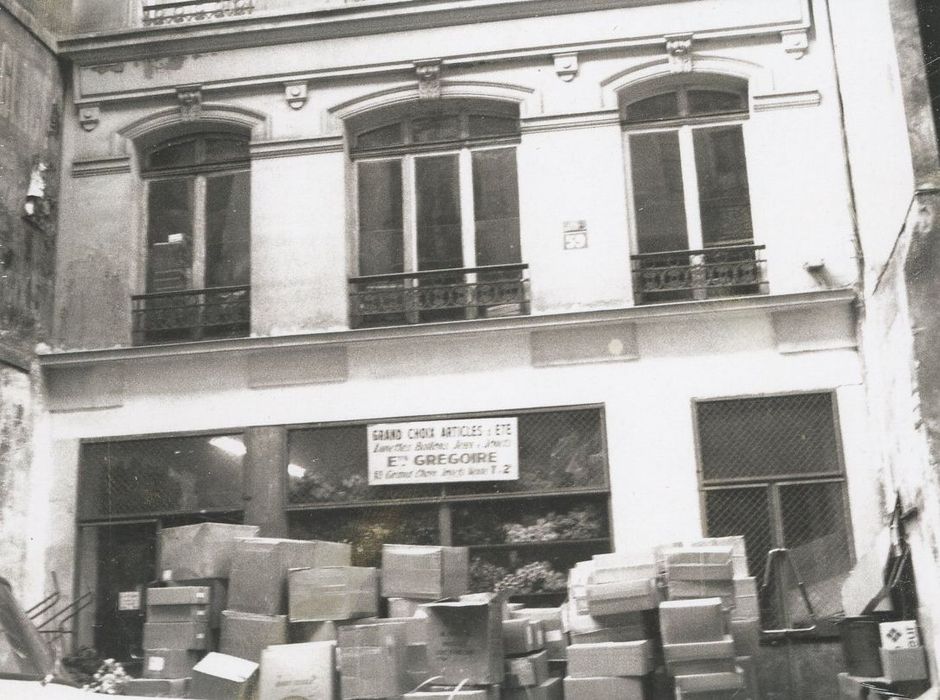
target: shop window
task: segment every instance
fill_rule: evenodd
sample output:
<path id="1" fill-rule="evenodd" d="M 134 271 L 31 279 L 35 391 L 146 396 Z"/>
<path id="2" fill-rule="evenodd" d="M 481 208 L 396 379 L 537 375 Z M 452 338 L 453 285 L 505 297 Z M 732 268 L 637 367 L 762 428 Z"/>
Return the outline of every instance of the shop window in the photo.
<path id="1" fill-rule="evenodd" d="M 411 108 L 403 114 L 401 108 L 372 115 L 366 125 L 352 129 L 350 151 L 354 161 L 357 201 L 357 275 L 351 285 L 354 325 L 377 325 L 527 313 L 527 298 L 519 237 L 519 204 L 515 145 L 519 138 L 517 108 L 499 104 L 480 106 L 458 100 Z"/>
<path id="2" fill-rule="evenodd" d="M 368 424 L 336 425 L 291 429 L 288 433 L 288 487 L 290 532 L 293 537 L 336 539 L 353 543 L 355 564 L 378 566 L 382 543 L 467 545 L 471 550 L 473 586 L 478 590 L 506 589 L 527 602 L 559 602 L 564 596 L 565 572 L 579 560 L 611 549 L 608 503 L 607 463 L 602 411 L 595 407 L 480 416 L 437 417 L 425 420 L 435 423 L 451 420 L 514 420 L 519 477 L 504 481 L 452 481 L 407 485 L 369 485 Z M 409 426 L 418 418 L 389 424 Z"/>
<path id="3" fill-rule="evenodd" d="M 248 300 L 250 277 L 250 179 L 247 136 L 224 133 L 209 133 L 186 136 L 157 144 L 144 152 L 142 173 L 146 181 L 147 207 L 146 295 L 135 299 L 136 342 L 160 342 L 243 335 L 247 334 Z"/>
<path id="4" fill-rule="evenodd" d="M 764 574 L 769 549 L 786 548 L 805 586 L 816 615 L 823 623 L 841 615 L 841 585 L 854 563 L 844 469 L 842 465 L 836 409 L 832 393 L 820 393 L 698 402 L 696 410 L 705 525 L 709 536 L 745 535 L 750 572 L 760 579 Z M 773 598 L 765 596 L 761 603 L 765 628 L 793 625 L 807 628 L 811 623 L 805 606 L 800 603 L 790 571 L 782 571 L 783 578 L 772 581 L 777 590 Z M 781 599 L 785 600 L 789 617 L 785 616 Z"/>
<path id="5" fill-rule="evenodd" d="M 748 116 L 748 95 L 745 83 L 713 86 L 692 84 L 667 87 L 663 92 L 623 101 L 622 114 L 629 164 L 635 232 L 637 299 L 641 303 L 722 295 L 760 293 L 762 276 L 758 246 L 754 246 L 743 124 Z"/>

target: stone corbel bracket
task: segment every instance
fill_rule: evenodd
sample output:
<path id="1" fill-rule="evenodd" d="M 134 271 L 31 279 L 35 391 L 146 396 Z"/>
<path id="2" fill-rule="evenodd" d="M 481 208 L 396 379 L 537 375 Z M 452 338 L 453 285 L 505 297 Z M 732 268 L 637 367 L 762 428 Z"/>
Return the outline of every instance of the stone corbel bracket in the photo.
<path id="1" fill-rule="evenodd" d="M 418 82 L 418 95 L 420 99 L 436 99 L 441 97 L 441 72 L 442 62 L 438 59 L 416 61 L 414 64 Z"/>
<path id="2" fill-rule="evenodd" d="M 781 32 L 781 39 L 784 51 L 795 59 L 801 59 L 808 51 L 809 45 L 807 29 L 795 29 Z"/>
<path id="3" fill-rule="evenodd" d="M 202 85 L 185 85 L 176 87 L 176 93 L 180 111 L 181 118 L 186 121 L 194 120 L 199 118 L 201 114 L 202 90 Z"/>
<path id="4" fill-rule="evenodd" d="M 573 53 L 555 54 L 553 57 L 554 66 L 556 73 L 561 80 L 565 82 L 570 82 L 577 76 L 579 69 L 578 53 Z"/>
<path id="5" fill-rule="evenodd" d="M 664 36 L 670 68 L 673 73 L 680 73 L 691 72 L 693 67 L 692 58 L 692 47 L 693 34 L 674 34 Z"/>
<path id="6" fill-rule="evenodd" d="M 285 98 L 290 108 L 294 110 L 299 110 L 304 107 L 308 99 L 308 81 L 293 81 L 284 83 Z"/>
<path id="7" fill-rule="evenodd" d="M 90 132 L 96 128 L 100 121 L 100 106 L 97 104 L 91 104 L 81 105 L 78 110 L 78 116 L 79 122 L 83 130 Z"/>

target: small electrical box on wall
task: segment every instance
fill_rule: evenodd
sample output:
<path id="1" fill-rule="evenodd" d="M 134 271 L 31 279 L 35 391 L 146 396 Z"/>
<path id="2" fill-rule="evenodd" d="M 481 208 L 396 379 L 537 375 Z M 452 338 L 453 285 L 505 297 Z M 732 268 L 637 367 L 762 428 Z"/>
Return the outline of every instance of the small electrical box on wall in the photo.
<path id="1" fill-rule="evenodd" d="M 572 220 L 563 222 L 564 244 L 564 250 L 573 250 L 584 249 L 588 247 L 586 220 Z"/>

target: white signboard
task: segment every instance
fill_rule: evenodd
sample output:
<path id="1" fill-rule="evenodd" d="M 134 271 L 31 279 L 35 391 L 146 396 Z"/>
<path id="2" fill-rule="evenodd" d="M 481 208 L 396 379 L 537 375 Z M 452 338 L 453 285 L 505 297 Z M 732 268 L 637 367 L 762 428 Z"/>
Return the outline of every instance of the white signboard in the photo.
<path id="1" fill-rule="evenodd" d="M 486 481 L 509 481 L 518 479 L 518 447 L 517 418 L 510 417 L 448 420 L 377 424 L 368 426 L 368 479 L 370 485 L 393 485 L 427 483 Z"/>
<path id="2" fill-rule="evenodd" d="M 141 595 L 139 591 L 121 591 L 118 595 L 118 611 L 136 611 L 141 609 Z"/>

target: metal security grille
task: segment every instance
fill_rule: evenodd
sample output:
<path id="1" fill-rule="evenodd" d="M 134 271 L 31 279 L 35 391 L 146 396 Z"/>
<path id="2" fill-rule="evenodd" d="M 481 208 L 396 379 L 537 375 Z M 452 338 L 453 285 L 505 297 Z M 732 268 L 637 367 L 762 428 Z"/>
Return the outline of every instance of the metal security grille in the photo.
<path id="1" fill-rule="evenodd" d="M 835 407 L 832 394 L 819 393 L 699 402 L 696 407 L 705 525 L 710 536 L 745 535 L 750 573 L 760 578 L 764 573 L 769 549 L 781 547 L 789 549 L 817 616 L 822 619 L 841 615 L 841 585 L 852 564 L 852 547 Z M 778 598 L 785 600 L 789 612 L 786 621 L 780 607 L 765 599 L 762 614 L 765 626 L 809 626 L 809 614 L 797 596 L 796 581 L 790 576 L 783 579 Z"/>

